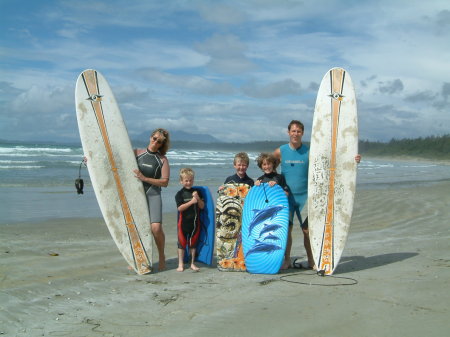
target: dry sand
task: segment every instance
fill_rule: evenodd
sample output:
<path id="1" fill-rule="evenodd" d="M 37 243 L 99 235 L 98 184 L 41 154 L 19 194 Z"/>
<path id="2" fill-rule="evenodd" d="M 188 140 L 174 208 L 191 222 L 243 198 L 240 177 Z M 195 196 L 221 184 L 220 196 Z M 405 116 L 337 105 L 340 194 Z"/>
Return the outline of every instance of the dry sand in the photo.
<path id="1" fill-rule="evenodd" d="M 7 336 L 281 336 L 341 336 L 345 337 L 384 336 L 448 336 L 450 329 L 450 252 L 449 229 L 450 207 L 450 181 L 438 185 L 358 191 L 351 231 L 344 255 L 334 277 L 320 277 L 310 271 L 293 269 L 278 275 L 254 275 L 246 273 L 226 273 L 203 265 L 200 272 L 177 272 L 175 214 L 168 214 L 165 219 L 167 243 L 168 270 L 141 277 L 128 270 L 101 219 L 79 219 L 5 225 L 0 225 L 1 260 L 0 333 Z M 293 256 L 304 259 L 300 229 L 295 224 Z"/>

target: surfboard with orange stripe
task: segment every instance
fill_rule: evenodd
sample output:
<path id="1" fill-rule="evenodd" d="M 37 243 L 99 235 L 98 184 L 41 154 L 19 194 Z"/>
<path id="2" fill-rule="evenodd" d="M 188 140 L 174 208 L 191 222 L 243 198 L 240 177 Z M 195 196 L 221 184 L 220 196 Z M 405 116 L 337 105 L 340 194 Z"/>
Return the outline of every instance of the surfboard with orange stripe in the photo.
<path id="1" fill-rule="evenodd" d="M 349 74 L 343 68 L 333 68 L 325 74 L 318 91 L 313 121 L 309 159 L 308 188 L 308 218 L 311 246 L 317 270 L 327 275 L 333 274 L 342 255 L 349 231 L 353 208 L 356 186 L 356 175 L 357 165 L 354 158 L 358 152 L 358 133 L 357 108 L 354 88 Z"/>
<path id="2" fill-rule="evenodd" d="M 75 94 L 77 118 L 81 140 L 92 185 L 103 216 L 110 233 L 122 255 L 131 267 L 139 274 L 146 274 L 151 272 L 152 264 L 152 241 L 148 208 L 142 182 L 138 181 L 134 176 L 133 170 L 137 168 L 136 160 L 124 121 L 111 89 L 106 80 L 99 72 L 89 69 L 81 73 L 77 80 Z"/>

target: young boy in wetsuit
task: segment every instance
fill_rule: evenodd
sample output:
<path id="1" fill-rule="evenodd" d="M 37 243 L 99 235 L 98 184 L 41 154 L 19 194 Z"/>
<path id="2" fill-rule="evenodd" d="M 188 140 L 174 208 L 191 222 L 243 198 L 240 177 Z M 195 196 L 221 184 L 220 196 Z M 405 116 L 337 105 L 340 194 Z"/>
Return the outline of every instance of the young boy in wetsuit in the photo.
<path id="1" fill-rule="evenodd" d="M 193 170 L 189 168 L 182 168 L 180 171 L 180 182 L 184 187 L 176 193 L 175 199 L 178 211 L 179 212 L 177 224 L 178 238 L 178 266 L 177 271 L 181 272 L 184 271 L 184 257 L 186 246 L 188 246 L 190 250 L 191 260 L 190 268 L 195 271 L 199 271 L 199 268 L 194 264 L 197 242 L 199 237 L 201 225 L 200 222 L 199 213 L 204 207 L 204 203 L 200 191 L 193 189 L 194 180 L 195 174 Z"/>
<path id="2" fill-rule="evenodd" d="M 235 155 L 233 164 L 236 171 L 235 174 L 226 178 L 224 184 L 232 183 L 237 184 L 243 183 L 249 185 L 250 187 L 254 186 L 254 182 L 252 178 L 248 177 L 246 172 L 249 166 L 249 158 L 246 152 L 240 152 Z"/>
<path id="3" fill-rule="evenodd" d="M 288 195 L 289 190 L 285 179 L 283 175 L 277 173 L 276 169 L 280 162 L 273 154 L 267 153 L 261 153 L 256 159 L 258 167 L 265 173 L 256 180 L 255 185 L 258 186 L 262 183 L 268 183 L 271 187 L 276 184 L 280 185 Z"/>

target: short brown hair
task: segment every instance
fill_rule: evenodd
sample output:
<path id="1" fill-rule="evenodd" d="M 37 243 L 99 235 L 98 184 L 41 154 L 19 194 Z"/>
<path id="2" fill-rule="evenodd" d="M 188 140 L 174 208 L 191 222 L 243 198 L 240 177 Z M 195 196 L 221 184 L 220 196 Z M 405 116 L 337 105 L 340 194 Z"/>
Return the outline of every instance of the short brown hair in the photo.
<path id="1" fill-rule="evenodd" d="M 302 123 L 298 120 L 293 120 L 289 123 L 288 128 L 289 132 L 290 130 L 292 126 L 292 125 L 296 125 L 304 131 L 304 127 L 303 123 Z"/>
<path id="2" fill-rule="evenodd" d="M 249 167 L 249 158 L 248 154 L 244 152 L 239 152 L 241 153 L 237 153 L 234 158 L 234 162 L 232 163 L 236 164 L 238 160 L 245 162 Z"/>
<path id="3" fill-rule="evenodd" d="M 278 166 L 280 162 L 281 161 L 277 158 L 271 153 L 262 153 L 257 157 L 256 161 L 259 168 L 262 169 L 262 165 L 265 160 L 273 164 L 273 170 L 275 171 Z"/>

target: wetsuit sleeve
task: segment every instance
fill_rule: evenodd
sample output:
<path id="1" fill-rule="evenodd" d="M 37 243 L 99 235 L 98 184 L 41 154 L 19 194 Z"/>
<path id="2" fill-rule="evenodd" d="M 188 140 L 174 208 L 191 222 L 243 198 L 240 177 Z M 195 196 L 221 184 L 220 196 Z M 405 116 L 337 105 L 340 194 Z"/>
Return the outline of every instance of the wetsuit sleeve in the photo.
<path id="1" fill-rule="evenodd" d="M 181 191 L 178 191 L 176 195 L 175 196 L 175 203 L 176 201 L 177 208 L 183 204 L 184 202 Z"/>
<path id="2" fill-rule="evenodd" d="M 278 175 L 280 183 L 279 181 L 279 183 L 281 187 L 282 187 L 284 191 L 289 192 L 289 187 L 288 187 L 284 176 L 282 175 Z"/>

